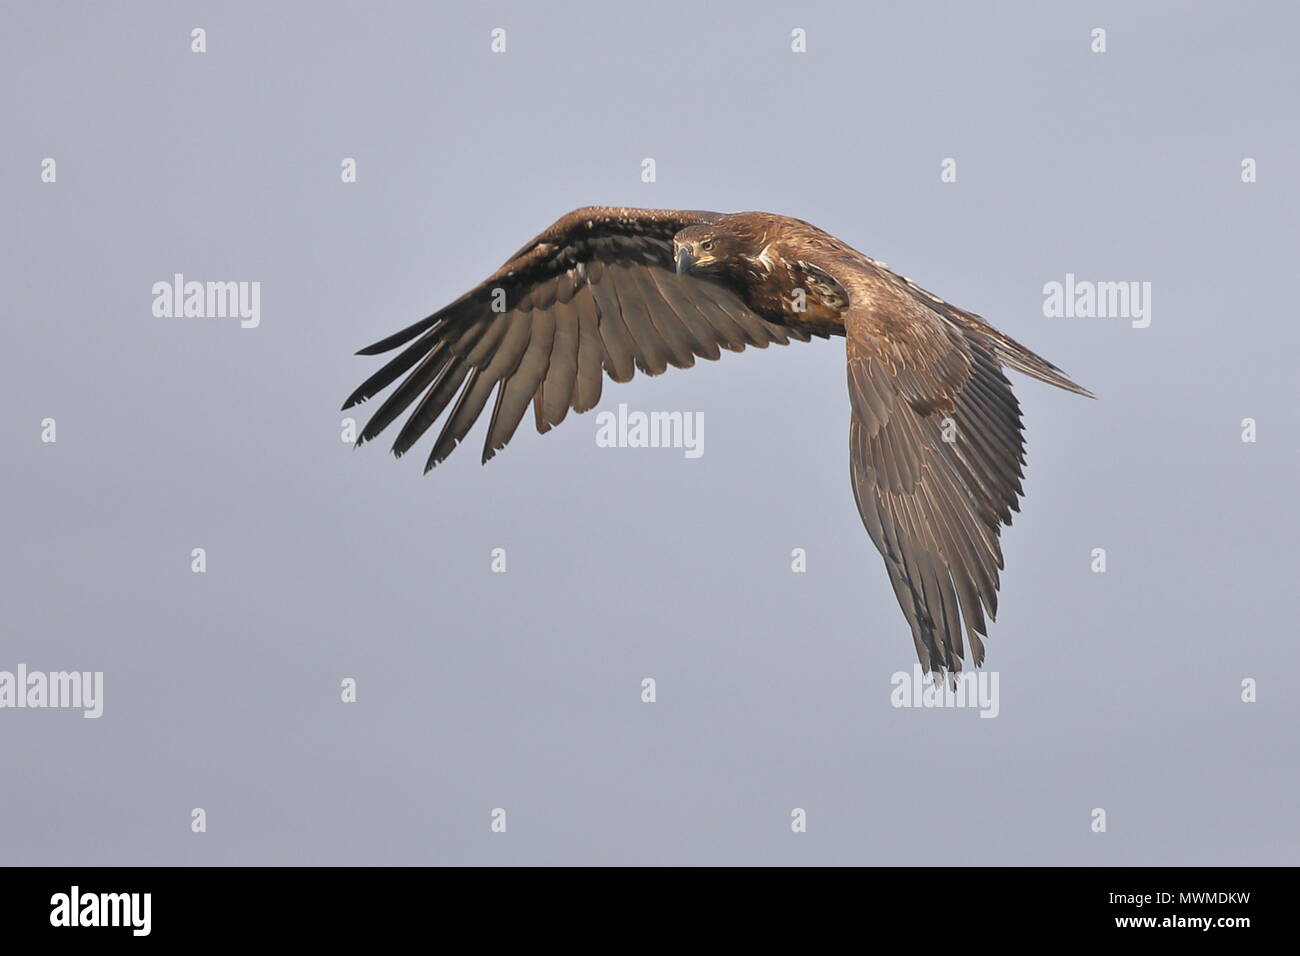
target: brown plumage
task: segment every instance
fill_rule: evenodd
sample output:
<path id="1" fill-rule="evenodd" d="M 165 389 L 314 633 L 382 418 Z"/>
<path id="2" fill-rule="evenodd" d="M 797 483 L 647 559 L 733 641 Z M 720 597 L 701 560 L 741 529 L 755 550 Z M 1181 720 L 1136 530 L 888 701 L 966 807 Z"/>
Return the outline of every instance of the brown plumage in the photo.
<path id="1" fill-rule="evenodd" d="M 925 671 L 957 672 L 964 661 L 963 628 L 976 666 L 984 660 L 983 636 L 996 613 L 1001 555 L 999 531 L 1018 507 L 1024 458 L 1020 407 L 1001 368 L 1005 365 L 1077 394 L 1090 395 L 1055 367 L 965 310 L 958 309 L 804 221 L 760 212 L 733 214 L 589 206 L 566 215 L 522 248 L 488 279 L 433 315 L 360 351 L 369 355 L 407 347 L 355 390 L 342 407 L 352 407 L 406 376 L 369 419 L 357 443 L 372 439 L 409 409 L 392 449 L 400 457 L 441 417 L 446 417 L 426 461 L 426 471 L 448 457 L 496 393 L 482 459 L 486 462 L 511 439 L 531 401 L 539 433 L 599 403 L 604 375 L 624 383 L 639 369 L 650 376 L 731 351 L 820 337 L 845 336 L 850 407 L 850 471 L 858 511 L 884 562 Z"/>

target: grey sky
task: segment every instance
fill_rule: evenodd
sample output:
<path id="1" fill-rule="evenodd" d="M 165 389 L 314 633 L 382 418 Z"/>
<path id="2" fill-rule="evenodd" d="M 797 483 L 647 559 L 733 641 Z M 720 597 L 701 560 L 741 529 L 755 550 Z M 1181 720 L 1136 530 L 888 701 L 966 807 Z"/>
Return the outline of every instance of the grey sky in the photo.
<path id="1" fill-rule="evenodd" d="M 0 862 L 27 864 L 422 863 L 1297 864 L 1296 456 L 1296 306 L 1288 290 L 1300 237 L 1297 11 L 1286 4 L 380 4 L 19 4 L 7 6 L 0 38 L 2 254 L 7 512 L 0 669 L 104 671 L 104 713 L 0 709 Z M 889 676 L 914 664 L 911 638 L 849 491 L 842 342 L 776 347 L 606 388 L 600 407 L 704 412 L 707 453 L 596 447 L 594 412 L 539 437 L 527 421 L 506 451 L 480 468 L 481 430 L 429 477 L 421 453 L 394 462 L 381 443 L 353 453 L 340 439 L 340 402 L 380 361 L 351 353 L 456 297 L 568 208 L 591 203 L 782 212 L 809 220 L 993 323 L 1067 370 L 1100 397 L 1093 403 L 1015 376 L 1029 438 L 1026 500 L 1003 540 L 1007 564 L 987 666 L 1000 674 L 1000 714 L 892 708 Z M 192 279 L 261 282 L 261 321 L 153 318 L 150 286 L 179 272 Z M 1044 318 L 1042 287 L 1065 277 L 1151 282 L 1153 320 Z M 489 30 L 507 29 L 507 53 L 489 52 Z M 492 807 L 508 810 L 508 832 L 489 832 Z M 190 53 L 191 28 L 206 28 L 208 53 Z M 357 158 L 358 183 L 340 183 L 342 158 Z M 807 549 L 808 573 L 790 572 L 791 548 Z M 808 53 L 789 52 L 793 27 L 807 29 Z M 358 680 L 358 703 L 339 701 L 342 678 Z M 1107 29 L 1107 53 L 1089 52 L 1092 28 Z M 1258 160 L 1258 183 L 1241 183 L 1242 158 Z M 1258 680 L 1258 703 L 1240 702 L 1242 679 Z M 190 573 L 194 547 L 207 549 L 208 573 Z M 657 679 L 658 702 L 640 702 L 642 678 Z M 957 183 L 939 182 L 944 157 L 957 159 Z M 507 549 L 508 573 L 489 572 L 495 547 Z M 808 833 L 790 832 L 794 807 L 808 811 Z M 207 833 L 190 832 L 193 807 L 207 810 Z M 41 442 L 42 419 L 57 420 L 57 444 Z M 656 159 L 657 182 L 640 182 L 642 158 Z M 1090 832 L 1094 807 L 1106 808 L 1107 833 Z M 40 181 L 44 157 L 57 160 L 57 183 Z M 1258 442 L 1240 440 L 1245 417 L 1258 421 Z M 1106 574 L 1089 570 L 1096 547 L 1107 549 Z"/>

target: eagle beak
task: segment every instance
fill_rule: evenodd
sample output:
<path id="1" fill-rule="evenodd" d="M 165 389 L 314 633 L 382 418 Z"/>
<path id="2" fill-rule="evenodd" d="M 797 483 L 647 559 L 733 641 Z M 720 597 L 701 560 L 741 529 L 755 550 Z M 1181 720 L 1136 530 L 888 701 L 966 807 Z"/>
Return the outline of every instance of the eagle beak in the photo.
<path id="1" fill-rule="evenodd" d="M 676 261 L 676 273 L 680 275 L 687 274 L 696 263 L 696 259 L 693 254 L 690 246 L 683 244 L 678 249 Z"/>

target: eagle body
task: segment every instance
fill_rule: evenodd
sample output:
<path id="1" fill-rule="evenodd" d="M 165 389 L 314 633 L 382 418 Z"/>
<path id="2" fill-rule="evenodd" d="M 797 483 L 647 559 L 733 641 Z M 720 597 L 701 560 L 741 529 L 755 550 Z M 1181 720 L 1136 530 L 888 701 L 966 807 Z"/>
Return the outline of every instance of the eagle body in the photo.
<path id="1" fill-rule="evenodd" d="M 860 518 L 882 557 L 924 670 L 940 674 L 960 672 L 968 646 L 974 665 L 983 663 L 987 622 L 995 616 L 1002 559 L 999 536 L 1022 496 L 1024 445 L 1020 409 L 1003 369 L 1009 367 L 1064 389 L 1090 397 L 1063 372 L 973 314 L 957 308 L 806 221 L 772 214 L 585 207 L 563 217 L 524 246 L 488 278 L 443 309 L 359 352 L 368 355 L 402 349 L 351 394 L 347 409 L 398 383 L 365 424 L 357 444 L 372 440 L 406 412 L 392 448 L 401 457 L 441 418 L 443 424 L 426 460 L 426 472 L 447 457 L 493 400 L 482 460 L 486 462 L 510 440 L 531 403 L 539 433 L 598 404 L 605 378 L 626 383 L 638 370 L 651 376 L 729 352 L 829 337 L 844 337 L 850 414 L 850 478 Z"/>

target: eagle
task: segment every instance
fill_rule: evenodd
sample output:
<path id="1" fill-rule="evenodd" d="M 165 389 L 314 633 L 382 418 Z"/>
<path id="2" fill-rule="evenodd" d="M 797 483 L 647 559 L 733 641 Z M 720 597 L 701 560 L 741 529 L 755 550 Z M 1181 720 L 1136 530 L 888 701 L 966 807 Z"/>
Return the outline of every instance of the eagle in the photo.
<path id="1" fill-rule="evenodd" d="M 857 510 L 883 561 L 925 673 L 955 680 L 968 650 L 976 668 L 984 662 L 987 621 L 995 618 L 1003 559 L 999 536 L 1023 494 L 1024 439 L 1020 406 L 1003 369 L 1009 368 L 1082 396 L 1094 397 L 1056 367 L 970 312 L 960 309 L 806 221 L 765 212 L 720 213 L 597 206 L 573 210 L 527 243 L 486 280 L 435 313 L 359 351 L 360 356 L 402 350 L 355 389 L 342 408 L 351 408 L 402 380 L 375 410 L 357 438 L 358 446 L 375 438 L 406 412 L 391 451 L 402 457 L 440 418 L 445 418 L 426 460 L 426 472 L 447 458 L 493 399 L 482 459 L 484 464 L 511 440 L 530 404 L 540 434 L 598 405 L 604 377 L 621 384 L 640 372 L 652 376 L 729 352 L 840 336 L 846 341 L 850 474 Z"/>

